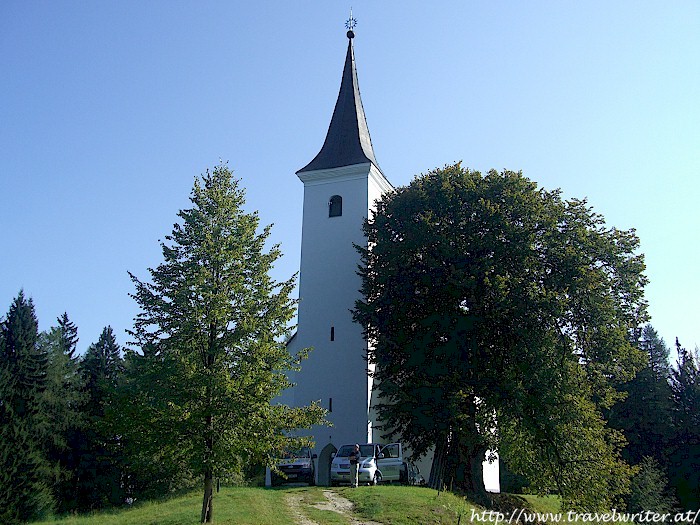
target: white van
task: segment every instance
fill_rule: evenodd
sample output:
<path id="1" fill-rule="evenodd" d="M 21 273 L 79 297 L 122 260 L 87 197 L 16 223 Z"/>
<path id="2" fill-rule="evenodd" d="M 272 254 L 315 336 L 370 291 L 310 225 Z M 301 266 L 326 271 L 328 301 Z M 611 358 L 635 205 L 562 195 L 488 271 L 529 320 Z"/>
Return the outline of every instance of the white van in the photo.
<path id="1" fill-rule="evenodd" d="M 376 443 L 360 444 L 360 452 L 361 458 L 358 471 L 358 483 L 366 483 L 374 485 L 383 481 L 403 481 L 405 477 L 405 467 L 402 454 L 402 447 L 400 443 L 394 443 L 386 445 Z M 330 480 L 332 486 L 343 484 L 350 484 L 350 464 L 349 457 L 354 448 L 354 444 L 346 444 L 341 446 L 335 454 L 331 465 Z"/>

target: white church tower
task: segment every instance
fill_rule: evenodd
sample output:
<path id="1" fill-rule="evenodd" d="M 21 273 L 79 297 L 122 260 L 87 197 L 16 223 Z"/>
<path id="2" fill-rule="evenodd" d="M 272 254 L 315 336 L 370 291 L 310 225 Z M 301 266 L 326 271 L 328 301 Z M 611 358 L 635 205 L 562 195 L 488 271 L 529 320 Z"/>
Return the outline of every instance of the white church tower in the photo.
<path id="1" fill-rule="evenodd" d="M 347 34 L 349 40 L 340 90 L 324 144 L 314 159 L 296 173 L 304 185 L 302 238 L 297 331 L 287 346 L 292 355 L 307 347 L 313 348 L 308 359 L 302 362 L 300 371 L 290 377 L 297 386 L 284 392 L 281 401 L 291 406 L 303 406 L 317 400 L 329 411 L 327 417 L 333 426 L 314 427 L 311 431 L 316 445 L 313 453 L 318 454 L 317 481 L 319 485 L 329 485 L 331 455 L 341 444 L 377 442 L 382 438 L 375 428 L 375 413 L 372 405 L 372 380 L 368 373 L 367 353 L 368 345 L 360 325 L 353 322 L 351 311 L 360 297 L 361 279 L 357 273 L 361 258 L 354 246 L 368 246 L 361 227 L 382 194 L 393 189 L 381 171 L 376 161 L 359 91 L 353 45 L 354 34 L 351 27 Z M 499 492 L 498 463 L 484 462 L 484 479 L 487 491 Z M 420 461 L 422 471 L 428 476 L 432 456 Z"/>
<path id="2" fill-rule="evenodd" d="M 296 173 L 304 185 L 301 259 L 297 332 L 287 345 L 292 354 L 306 347 L 313 347 L 310 357 L 302 363 L 302 370 L 292 378 L 296 385 L 288 394 L 294 398 L 285 400 L 293 406 L 305 405 L 318 400 L 329 412 L 327 417 L 333 427 L 316 427 L 312 430 L 316 443 L 319 484 L 326 484 L 331 453 L 344 443 L 371 442 L 380 436 L 374 436 L 370 416 L 371 380 L 367 372 L 367 343 L 364 339 L 361 326 L 353 322 L 351 311 L 360 295 L 361 280 L 357 273 L 360 257 L 353 244 L 367 246 L 361 227 L 378 198 L 392 187 L 382 173 L 376 161 L 364 113 L 358 85 L 353 46 L 353 29 L 347 32 L 349 41 L 340 90 L 324 144 L 314 159 Z"/>

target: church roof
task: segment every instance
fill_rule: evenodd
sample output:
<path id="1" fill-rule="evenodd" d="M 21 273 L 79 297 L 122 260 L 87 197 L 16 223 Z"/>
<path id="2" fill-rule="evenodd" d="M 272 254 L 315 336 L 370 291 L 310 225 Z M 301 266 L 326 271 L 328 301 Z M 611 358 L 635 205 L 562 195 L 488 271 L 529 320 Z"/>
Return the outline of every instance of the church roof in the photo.
<path id="1" fill-rule="evenodd" d="M 349 40 L 340 90 L 326 138 L 321 150 L 311 162 L 301 169 L 297 173 L 361 164 L 369 162 L 378 168 L 373 149 L 360 95 L 354 56 L 353 42 L 354 32 L 348 31 Z"/>

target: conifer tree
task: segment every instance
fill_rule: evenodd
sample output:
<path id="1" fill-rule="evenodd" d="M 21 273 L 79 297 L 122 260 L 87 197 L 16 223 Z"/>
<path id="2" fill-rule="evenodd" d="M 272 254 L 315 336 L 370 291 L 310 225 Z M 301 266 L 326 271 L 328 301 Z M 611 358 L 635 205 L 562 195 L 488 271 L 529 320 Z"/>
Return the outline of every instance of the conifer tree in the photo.
<path id="1" fill-rule="evenodd" d="M 322 422 L 323 411 L 317 406 L 295 409 L 271 402 L 290 384 L 285 373 L 297 364 L 282 342 L 295 310 L 295 302 L 290 297 L 295 279 L 277 283 L 268 275 L 281 253 L 277 245 L 266 249 L 271 227 L 259 229 L 258 213 L 244 213 L 244 191 L 225 164 L 195 180 L 191 196 L 192 207 L 178 213 L 180 220 L 162 245 L 164 261 L 150 272 L 151 282 L 143 282 L 132 275 L 136 290 L 134 297 L 141 309 L 136 319 L 133 334 L 144 354 L 138 361 L 147 380 L 131 403 L 130 421 L 146 423 L 141 426 L 145 447 L 154 445 L 175 461 L 181 461 L 204 482 L 201 522 L 211 522 L 213 518 L 214 479 L 256 461 L 269 461 L 272 450 L 285 442 L 284 432 Z"/>
<path id="2" fill-rule="evenodd" d="M 623 401 L 613 406 L 608 415 L 608 419 L 612 427 L 622 430 L 628 442 L 623 452 L 623 457 L 631 464 L 636 465 L 641 463 L 644 457 L 653 458 L 658 466 L 666 465 L 670 445 L 673 438 L 672 431 L 672 392 L 669 382 L 670 378 L 669 349 L 651 325 L 647 325 L 643 328 L 639 348 L 646 353 L 646 363 L 633 379 L 620 387 L 626 396 Z"/>
<path id="3" fill-rule="evenodd" d="M 671 484 L 675 487 L 678 500 L 686 510 L 697 510 L 700 506 L 700 356 L 697 350 L 693 353 L 682 347 L 676 338 L 676 348 L 678 356 L 677 363 L 671 374 L 671 384 L 673 392 L 674 412 L 674 448 L 671 458 Z"/>
<path id="4" fill-rule="evenodd" d="M 39 344 L 46 352 L 49 358 L 47 380 L 47 386 L 44 397 L 45 410 L 49 418 L 51 431 L 46 444 L 47 458 L 51 465 L 54 473 L 52 490 L 57 501 L 57 511 L 66 512 L 78 510 L 76 492 L 80 451 L 79 446 L 82 441 L 86 422 L 83 412 L 85 396 L 82 379 L 79 370 L 79 360 L 75 353 L 75 345 L 77 341 L 77 328 L 64 313 L 58 320 L 58 325 L 39 335 Z"/>
<path id="5" fill-rule="evenodd" d="M 28 521 L 42 516 L 52 510 L 54 503 L 50 490 L 51 468 L 46 460 L 44 446 L 50 429 L 42 400 L 47 383 L 48 355 L 38 344 L 38 324 L 32 300 L 25 297 L 21 290 L 0 326 L 0 522 L 9 524 Z"/>
<path id="6" fill-rule="evenodd" d="M 97 342 L 90 345 L 80 364 L 80 370 L 84 391 L 84 397 L 81 409 L 83 415 L 86 419 L 85 427 L 76 445 L 78 454 L 76 495 L 78 507 L 82 510 L 102 508 L 123 503 L 124 496 L 121 475 L 119 441 L 105 417 L 115 396 L 116 391 L 123 369 L 123 361 L 120 347 L 117 343 L 111 326 L 107 326 L 103 330 Z"/>
<path id="7" fill-rule="evenodd" d="M 77 346 L 79 339 L 77 335 L 77 328 L 75 324 L 69 320 L 66 312 L 64 312 L 61 317 L 58 318 L 58 329 L 60 336 L 62 352 L 71 359 L 74 359 Z"/>
<path id="8" fill-rule="evenodd" d="M 643 501 L 653 505 L 649 507 L 659 511 L 673 507 L 673 497 L 669 493 L 667 469 L 669 462 L 669 455 L 673 439 L 673 418 L 672 391 L 669 383 L 671 371 L 669 360 L 669 348 L 651 325 L 647 325 L 642 329 L 639 347 L 645 354 L 646 360 L 643 366 L 632 380 L 620 387 L 626 397 L 608 411 L 607 418 L 611 427 L 622 430 L 627 441 L 622 453 L 625 460 L 639 469 L 633 480 L 627 503 L 628 509 L 640 509 Z"/>

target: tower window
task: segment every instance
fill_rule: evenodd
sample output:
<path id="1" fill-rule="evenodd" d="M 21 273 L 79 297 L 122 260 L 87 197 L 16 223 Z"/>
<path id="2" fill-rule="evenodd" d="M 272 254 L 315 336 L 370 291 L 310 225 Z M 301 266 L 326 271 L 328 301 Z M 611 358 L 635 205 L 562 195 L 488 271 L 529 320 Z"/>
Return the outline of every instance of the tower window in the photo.
<path id="1" fill-rule="evenodd" d="M 335 339 L 335 331 L 333 326 L 331 326 L 330 335 L 330 341 L 334 341 Z"/>
<path id="2" fill-rule="evenodd" d="M 342 197 L 338 195 L 335 195 L 330 198 L 329 205 L 329 217 L 335 217 L 342 216 Z"/>
<path id="3" fill-rule="evenodd" d="M 333 397 L 329 398 L 329 412 L 332 412 L 333 410 L 333 402 L 332 398 Z"/>

